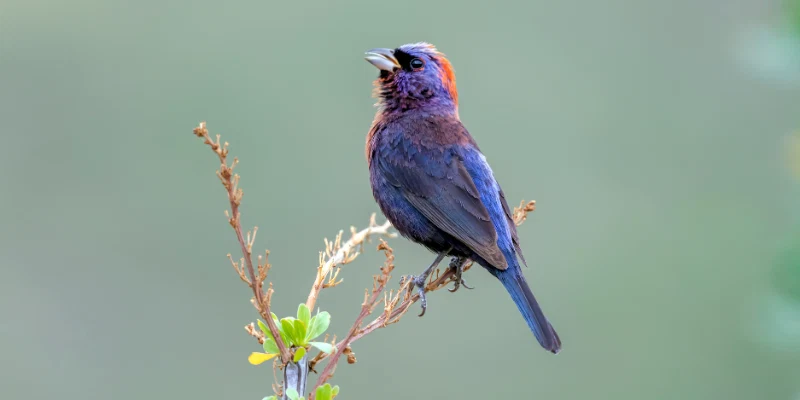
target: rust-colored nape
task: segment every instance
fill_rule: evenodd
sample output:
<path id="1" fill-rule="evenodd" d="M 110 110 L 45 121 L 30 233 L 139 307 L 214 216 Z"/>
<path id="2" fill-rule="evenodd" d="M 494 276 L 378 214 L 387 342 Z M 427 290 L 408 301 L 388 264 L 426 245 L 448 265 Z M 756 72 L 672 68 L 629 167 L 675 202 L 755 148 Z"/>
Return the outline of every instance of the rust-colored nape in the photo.
<path id="1" fill-rule="evenodd" d="M 437 57 L 437 61 L 438 61 L 441 67 L 441 77 L 443 85 L 449 92 L 456 106 L 458 105 L 458 94 L 456 86 L 456 80 L 454 70 L 451 63 L 444 55 L 440 53 Z"/>

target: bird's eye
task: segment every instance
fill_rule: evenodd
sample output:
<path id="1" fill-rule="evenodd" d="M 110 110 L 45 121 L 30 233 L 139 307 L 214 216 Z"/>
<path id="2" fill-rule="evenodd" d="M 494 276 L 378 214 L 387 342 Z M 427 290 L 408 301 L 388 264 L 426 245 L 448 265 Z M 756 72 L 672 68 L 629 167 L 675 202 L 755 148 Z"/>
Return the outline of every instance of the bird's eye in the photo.
<path id="1" fill-rule="evenodd" d="M 413 69 L 419 69 L 423 67 L 424 66 L 424 62 L 419 58 L 415 58 L 411 60 L 409 64 Z"/>

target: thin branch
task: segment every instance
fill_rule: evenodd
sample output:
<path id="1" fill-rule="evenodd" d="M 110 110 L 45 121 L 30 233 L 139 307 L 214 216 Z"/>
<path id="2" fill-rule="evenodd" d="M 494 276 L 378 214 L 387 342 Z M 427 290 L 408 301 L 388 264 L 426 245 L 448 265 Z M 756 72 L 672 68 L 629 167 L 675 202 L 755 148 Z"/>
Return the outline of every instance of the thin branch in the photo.
<path id="1" fill-rule="evenodd" d="M 312 392 L 312 400 L 317 388 L 331 378 L 336 367 L 339 358 L 349 346 L 361 330 L 360 328 L 363 321 L 372 311 L 375 305 L 380 302 L 381 295 L 392 275 L 390 275 L 394 268 L 394 259 L 393 250 L 382 239 L 378 249 L 383 250 L 386 258 L 380 274 L 373 277 L 373 287 L 371 293 L 367 291 L 359 314 L 346 337 L 337 344 L 334 352 L 325 368 L 319 377 Z M 347 355 L 349 360 L 352 355 L 350 350 Z"/>
<path id="2" fill-rule="evenodd" d="M 270 265 L 265 262 L 258 265 L 258 276 L 253 265 L 252 258 L 252 246 L 257 228 L 252 233 L 248 232 L 246 241 L 241 226 L 241 215 L 239 208 L 244 192 L 238 187 L 240 176 L 232 172 L 238 163 L 238 159 L 234 158 L 233 163 L 227 165 L 228 143 L 221 143 L 220 135 L 216 135 L 216 141 L 212 140 L 206 127 L 205 122 L 201 122 L 192 132 L 197 136 L 204 139 L 204 143 L 210 146 L 218 157 L 221 164 L 217 174 L 228 195 L 230 206 L 230 213 L 226 212 L 229 223 L 234 230 L 241 248 L 244 265 L 238 263 L 229 255 L 230 260 L 240 277 L 252 289 L 254 296 L 254 304 L 275 339 L 284 363 L 291 361 L 291 354 L 280 339 L 279 331 L 271 317 L 269 299 L 272 289 L 265 295 L 263 291 L 263 284 Z M 242 273 L 246 265 L 247 277 Z"/>
<path id="3" fill-rule="evenodd" d="M 256 339 L 259 343 L 263 345 L 265 341 L 265 337 L 263 333 L 258 329 L 255 327 L 254 323 L 250 323 L 244 327 L 247 332 Z"/>
<path id="4" fill-rule="evenodd" d="M 357 340 L 376 330 L 398 322 L 419 298 L 419 294 L 415 290 L 412 282 L 403 278 L 400 283 L 400 289 L 384 294 L 384 312 L 361 329 L 360 325 L 364 318 L 359 318 L 350 330 L 356 334 L 346 337 L 347 342 L 342 341 L 335 345 L 337 353 L 342 350 L 349 349 L 351 344 Z M 437 269 L 431 276 L 425 288 L 425 293 L 436 291 L 445 287 L 451 282 L 455 282 L 455 271 L 449 268 L 442 272 Z M 535 201 L 526 202 L 522 201 L 519 207 L 515 207 L 513 211 L 513 220 L 518 227 L 526 220 L 529 213 L 535 210 Z M 388 264 L 394 260 L 390 249 L 383 241 L 378 248 L 386 253 Z M 329 356 L 325 353 L 320 353 L 311 362 L 312 367 Z M 335 364 L 339 357 L 331 358 L 325 370 L 332 369 L 331 364 Z M 463 271 L 469 270 L 473 264 L 472 260 L 463 266 Z M 349 363 L 351 358 L 355 363 L 355 357 L 350 349 L 348 356 Z M 319 378 L 324 378 L 325 371 Z M 325 382 L 320 380 L 317 385 Z"/>
<path id="5" fill-rule="evenodd" d="M 516 225 L 519 226 L 525 221 L 529 213 L 535 211 L 536 207 L 536 201 L 532 200 L 527 203 L 526 204 L 524 200 L 520 202 L 519 207 L 515 207 L 513 211 L 513 218 Z"/>
<path id="6" fill-rule="evenodd" d="M 375 221 L 375 214 L 372 214 L 369 226 L 357 233 L 354 227 L 351 227 L 351 238 L 344 243 L 341 243 L 342 237 L 342 231 L 338 234 L 333 242 L 325 241 L 326 247 L 325 251 L 320 253 L 320 262 L 317 270 L 317 274 L 306 302 L 306 306 L 311 310 L 313 310 L 320 292 L 324 288 L 333 287 L 342 281 L 337 281 L 340 266 L 351 262 L 357 258 L 362 252 L 363 244 L 368 241 L 371 236 L 376 235 L 393 238 L 397 235 L 388 231 L 393 225 L 388 221 L 381 225 L 377 225 Z"/>
<path id="7" fill-rule="evenodd" d="M 351 342 L 356 340 L 376 330 L 397 322 L 410 309 L 411 305 L 419 300 L 419 293 L 411 294 L 414 286 L 409 282 L 401 282 L 401 289 L 392 297 L 387 297 L 385 302 L 384 313 L 371 322 L 354 337 Z M 455 270 L 448 268 L 441 274 L 438 269 L 429 281 L 425 288 L 426 293 L 439 290 L 447 286 L 451 281 L 455 282 Z M 529 213 L 535 211 L 535 199 L 527 203 L 522 201 L 519 207 L 515 207 L 513 211 L 513 220 L 517 226 L 521 225 L 526 220 Z M 463 271 L 467 271 L 473 264 L 471 260 L 463 267 Z"/>

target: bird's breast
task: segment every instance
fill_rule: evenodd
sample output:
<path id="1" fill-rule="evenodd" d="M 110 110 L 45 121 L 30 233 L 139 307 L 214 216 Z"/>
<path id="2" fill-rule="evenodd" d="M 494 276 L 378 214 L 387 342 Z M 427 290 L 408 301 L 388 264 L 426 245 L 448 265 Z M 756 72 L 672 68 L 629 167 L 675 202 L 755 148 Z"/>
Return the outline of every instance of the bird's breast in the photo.
<path id="1" fill-rule="evenodd" d="M 455 114 L 429 114 L 418 111 L 399 114 L 395 113 L 378 113 L 367 136 L 366 151 L 368 162 L 372 163 L 372 158 L 388 151 L 398 152 L 402 155 L 412 155 L 424 151 L 439 152 L 444 149 L 456 146 L 476 145 L 474 140 Z"/>

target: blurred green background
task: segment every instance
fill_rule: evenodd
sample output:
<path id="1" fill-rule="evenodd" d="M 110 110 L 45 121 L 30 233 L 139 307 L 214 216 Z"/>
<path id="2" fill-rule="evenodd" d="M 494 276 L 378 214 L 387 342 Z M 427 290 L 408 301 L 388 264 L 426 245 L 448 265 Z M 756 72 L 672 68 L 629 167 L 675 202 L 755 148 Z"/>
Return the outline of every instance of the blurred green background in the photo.
<path id="1" fill-rule="evenodd" d="M 247 294 L 224 255 L 239 248 L 223 214 L 227 199 L 214 174 L 218 162 L 190 131 L 203 119 L 232 146 L 244 187 L 243 223 L 260 227 L 256 249 L 272 249 L 275 312 L 289 316 L 306 297 L 325 238 L 352 225 L 362 228 L 377 209 L 371 195 L 364 153 L 365 136 L 375 111 L 370 89 L 377 70 L 363 60 L 364 50 L 429 40 L 447 54 L 456 68 L 463 121 L 479 142 L 511 202 L 534 198 L 539 207 L 519 232 L 531 267 L 525 272 L 565 345 L 558 357 L 540 349 L 502 287 L 479 268 L 466 274 L 475 291 L 433 293 L 425 318 L 409 315 L 400 323 L 356 343 L 357 365 L 341 364 L 332 382 L 341 386 L 343 399 L 464 398 L 613 399 L 797 399 L 800 394 L 800 263 L 799 190 L 786 165 L 786 137 L 800 128 L 800 68 L 797 35 L 778 43 L 770 38 L 792 32 L 785 5 L 776 1 L 424 2 L 137 1 L 101 0 L 0 2 L 0 211 L 0 396 L 4 399 L 260 399 L 271 392 L 272 369 L 248 365 L 247 354 L 260 348 L 241 328 L 256 317 Z M 371 244 L 367 254 L 343 270 L 344 284 L 323 293 L 319 305 L 332 313 L 331 331 L 343 335 L 357 314 L 364 289 L 383 259 Z M 433 257 L 417 245 L 396 238 L 397 275 L 419 272 Z"/>

